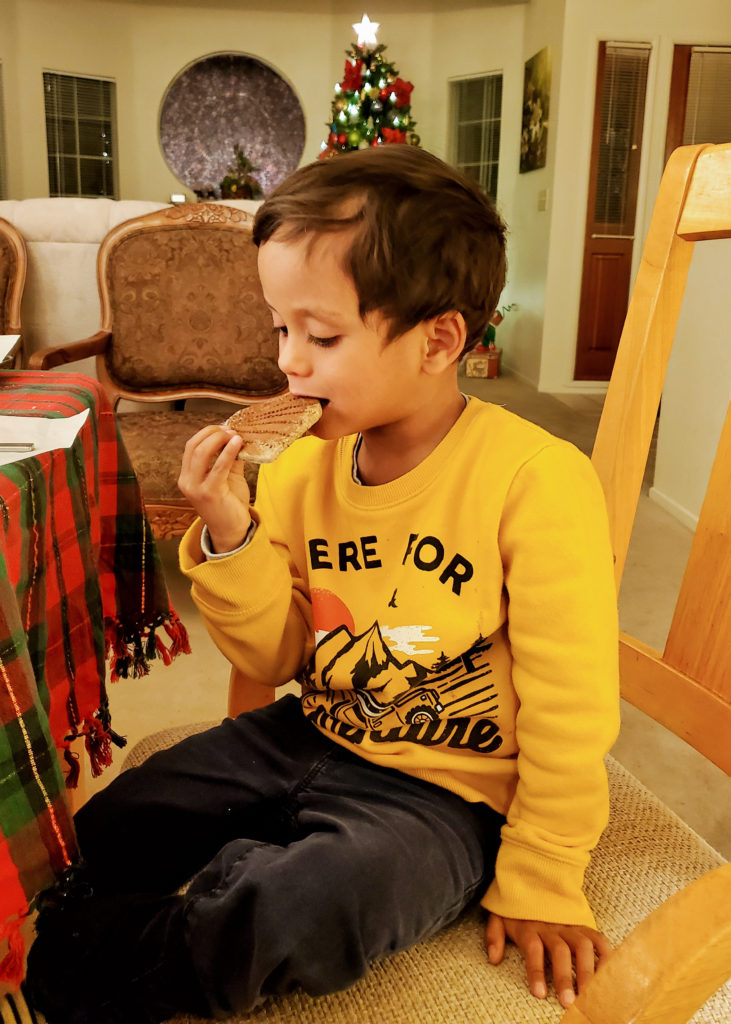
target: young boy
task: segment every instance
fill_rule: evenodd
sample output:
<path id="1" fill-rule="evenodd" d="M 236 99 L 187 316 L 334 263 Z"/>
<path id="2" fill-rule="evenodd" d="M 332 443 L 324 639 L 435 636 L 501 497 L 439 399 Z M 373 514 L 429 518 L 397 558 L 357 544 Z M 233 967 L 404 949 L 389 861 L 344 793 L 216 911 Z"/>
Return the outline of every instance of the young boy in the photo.
<path id="1" fill-rule="evenodd" d="M 320 399 L 324 414 L 311 433 L 260 472 L 255 508 L 250 508 L 237 435 L 218 427 L 205 428 L 186 447 L 179 485 L 201 516 L 183 540 L 179 559 L 215 643 L 253 684 L 275 687 L 298 676 L 303 691 L 184 742 L 120 777 L 76 815 L 86 867 L 79 893 L 42 915 L 36 957 L 31 953 L 30 988 L 50 1021 L 116 1021 L 121 1007 L 136 1020 L 160 1020 L 180 1009 L 219 1017 L 300 985 L 315 995 L 346 987 L 364 974 L 373 958 L 419 942 L 478 899 L 488 912 L 486 942 L 489 962 L 500 962 L 507 938 L 521 947 L 533 995 L 547 995 L 546 961 L 564 1006 L 584 986 L 609 950 L 582 892 L 583 872 L 608 815 L 604 758 L 618 727 L 617 626 L 611 552 L 602 493 L 589 462 L 577 449 L 503 409 L 460 394 L 458 361 L 482 336 L 505 282 L 504 226 L 483 192 L 438 159 L 412 146 L 392 146 L 344 155 L 299 169 L 276 190 L 259 211 L 254 231 L 263 290 L 279 335 L 279 361 L 292 393 Z M 62 944 L 88 983 L 59 1009 L 70 967 L 42 977 L 54 944 Z M 110 916 L 104 945 L 92 952 L 94 921 Z M 185 895 L 173 893 L 192 876 Z"/>

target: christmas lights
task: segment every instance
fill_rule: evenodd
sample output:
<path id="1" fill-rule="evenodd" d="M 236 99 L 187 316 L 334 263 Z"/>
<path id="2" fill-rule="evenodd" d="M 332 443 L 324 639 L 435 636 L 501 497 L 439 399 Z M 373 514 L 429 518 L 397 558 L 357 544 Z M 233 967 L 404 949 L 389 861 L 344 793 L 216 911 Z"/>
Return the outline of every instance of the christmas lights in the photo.
<path id="1" fill-rule="evenodd" d="M 377 43 L 376 33 L 380 23 L 371 22 L 365 13 L 361 22 L 352 26 L 358 34 L 358 41 L 347 50 L 342 80 L 335 84 L 328 135 L 321 148 L 320 158 L 329 158 L 340 152 L 385 144 L 405 143 L 419 146 L 420 140 L 414 129 L 416 124 L 411 113 L 411 95 L 413 84 L 400 78 L 397 68 L 384 57 L 385 45 Z"/>

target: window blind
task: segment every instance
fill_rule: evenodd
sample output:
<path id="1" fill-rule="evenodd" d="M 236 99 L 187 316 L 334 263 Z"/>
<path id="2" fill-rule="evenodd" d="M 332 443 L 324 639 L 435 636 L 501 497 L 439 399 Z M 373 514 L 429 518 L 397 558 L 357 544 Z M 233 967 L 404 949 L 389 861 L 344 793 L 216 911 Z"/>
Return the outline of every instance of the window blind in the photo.
<path id="1" fill-rule="evenodd" d="M 497 190 L 501 127 L 502 73 L 457 80 L 452 83 L 452 147 L 453 151 L 452 162 L 465 173 L 475 178 L 490 196 L 495 199 Z"/>
<path id="2" fill-rule="evenodd" d="M 649 44 L 624 44 L 606 43 L 602 89 L 601 118 L 601 132 L 594 219 L 596 223 L 618 225 L 624 224 L 630 219 L 628 177 L 631 154 L 641 138 L 650 50 Z"/>
<path id="3" fill-rule="evenodd" d="M 685 118 L 683 134 L 683 146 L 698 143 L 725 143 L 731 141 L 731 47 L 693 47 L 691 53 Z"/>
<path id="4" fill-rule="evenodd" d="M 51 196 L 116 197 L 115 179 L 114 128 L 115 86 L 111 80 L 44 72 L 44 89 L 49 177 L 49 192 Z"/>

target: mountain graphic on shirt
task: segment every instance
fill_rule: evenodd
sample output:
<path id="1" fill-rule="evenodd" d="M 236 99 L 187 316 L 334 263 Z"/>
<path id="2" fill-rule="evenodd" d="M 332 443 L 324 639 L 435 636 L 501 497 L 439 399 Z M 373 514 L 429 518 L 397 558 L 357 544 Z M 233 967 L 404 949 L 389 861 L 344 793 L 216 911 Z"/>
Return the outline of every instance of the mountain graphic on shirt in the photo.
<path id="1" fill-rule="evenodd" d="M 396 682 L 406 689 L 419 683 L 427 675 L 427 669 L 412 660 L 401 662 L 393 656 L 382 636 L 378 623 L 374 622 L 370 629 L 359 635 L 353 635 L 347 627 L 343 625 L 327 635 L 318 645 L 317 656 L 318 663 L 323 666 L 320 673 L 322 685 L 329 687 L 333 678 L 333 670 L 336 664 L 339 678 L 349 678 L 354 689 L 364 689 L 375 683 L 380 688 Z"/>
<path id="2" fill-rule="evenodd" d="M 451 657 L 443 653 L 430 668 L 409 659 L 399 660 L 387 646 L 377 621 L 365 632 L 356 635 L 345 625 L 339 626 L 319 640 L 309 679 L 303 678 L 303 710 L 316 722 L 322 715 L 327 728 L 347 728 L 364 729 L 372 736 L 407 730 L 409 739 L 418 742 L 445 719 L 491 719 L 497 716 L 498 704 L 490 657 L 493 639 L 481 635 L 461 654 Z M 503 743 L 499 736 L 494 743 Z"/>

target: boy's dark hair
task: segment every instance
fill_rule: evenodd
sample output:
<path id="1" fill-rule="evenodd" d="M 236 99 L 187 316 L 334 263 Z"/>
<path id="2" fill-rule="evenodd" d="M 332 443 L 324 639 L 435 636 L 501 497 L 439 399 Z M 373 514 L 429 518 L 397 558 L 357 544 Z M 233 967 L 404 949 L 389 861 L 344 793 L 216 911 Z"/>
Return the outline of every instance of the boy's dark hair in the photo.
<path id="1" fill-rule="evenodd" d="M 294 172 L 274 190 L 256 214 L 252 237 L 259 246 L 278 232 L 286 239 L 355 229 L 344 269 L 350 274 L 358 293 L 360 317 L 377 310 L 389 321 L 389 342 L 423 321 L 455 309 L 463 315 L 467 329 L 466 353 L 481 340 L 504 287 L 506 270 L 505 226 L 489 197 L 471 180 L 427 151 L 403 143 L 349 152 L 307 165 Z"/>

